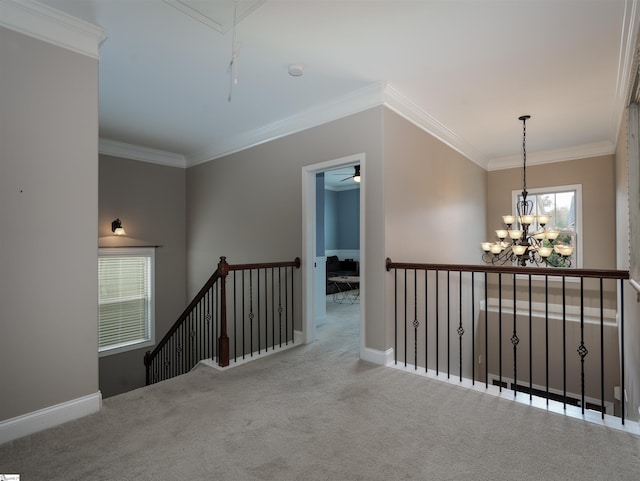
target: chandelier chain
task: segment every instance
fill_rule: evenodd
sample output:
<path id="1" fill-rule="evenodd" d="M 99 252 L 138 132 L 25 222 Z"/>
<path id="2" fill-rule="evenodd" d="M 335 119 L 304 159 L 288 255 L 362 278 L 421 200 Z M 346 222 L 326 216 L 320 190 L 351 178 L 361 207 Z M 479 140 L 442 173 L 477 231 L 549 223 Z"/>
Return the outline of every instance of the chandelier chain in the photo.
<path id="1" fill-rule="evenodd" d="M 526 185 L 526 117 L 522 119 L 523 123 L 523 141 L 522 145 L 523 153 L 523 193 L 526 197 L 527 192 Z"/>

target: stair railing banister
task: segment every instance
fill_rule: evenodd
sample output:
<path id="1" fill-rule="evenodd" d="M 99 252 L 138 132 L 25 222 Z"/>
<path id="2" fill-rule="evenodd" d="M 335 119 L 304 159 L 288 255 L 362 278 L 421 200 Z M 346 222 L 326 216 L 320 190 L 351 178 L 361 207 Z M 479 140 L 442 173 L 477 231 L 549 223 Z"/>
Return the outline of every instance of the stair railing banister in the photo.
<path id="1" fill-rule="evenodd" d="M 206 359 L 216 360 L 220 367 L 229 367 L 232 345 L 234 359 L 253 355 L 254 350 L 259 352 L 273 348 L 279 343 L 282 348 L 282 334 L 278 342 L 275 338 L 276 321 L 282 331 L 282 323 L 285 324 L 285 346 L 293 342 L 294 289 L 293 268 L 300 268 L 300 258 L 290 261 L 231 265 L 223 255 L 218 263 L 217 268 L 154 349 L 145 353 L 146 385 L 188 372 L 198 363 Z M 278 309 L 271 305 L 271 314 L 249 311 L 249 316 L 245 317 L 245 304 L 247 297 L 252 304 L 254 297 L 263 298 L 266 308 L 269 293 L 274 304 L 276 292 L 279 300 Z M 253 271 L 265 272 L 265 282 L 253 289 Z M 257 344 L 252 335 L 247 346 L 244 335 L 247 327 L 258 332 Z M 232 340 L 227 329 L 230 310 L 233 324 Z M 232 299 L 228 303 L 229 279 L 231 283 Z M 245 290 L 245 280 L 248 276 L 249 294 Z M 268 322 L 271 321 L 271 340 L 268 334 Z M 269 269 L 271 273 L 272 283 L 267 282 Z M 238 341 L 236 331 L 242 332 L 242 338 Z M 262 328 L 266 333 L 261 340 L 260 335 Z M 240 274 L 240 280 L 236 280 L 236 272 Z M 281 301 L 283 297 L 287 300 L 283 306 Z"/>

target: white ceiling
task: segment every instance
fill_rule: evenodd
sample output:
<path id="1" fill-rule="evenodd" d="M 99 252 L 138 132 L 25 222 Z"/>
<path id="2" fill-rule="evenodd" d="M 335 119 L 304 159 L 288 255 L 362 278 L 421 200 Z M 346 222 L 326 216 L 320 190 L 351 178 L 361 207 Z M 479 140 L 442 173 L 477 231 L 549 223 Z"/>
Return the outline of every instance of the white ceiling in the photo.
<path id="1" fill-rule="evenodd" d="M 237 82 L 230 94 L 231 76 L 228 69 L 234 48 L 233 1 L 191 0 L 41 0 L 46 4 L 104 28 L 107 38 L 100 48 L 100 136 L 106 149 L 131 145 L 168 152 L 178 164 L 191 165 L 384 102 L 484 167 L 497 168 L 518 158 L 522 141 L 519 115 L 531 114 L 527 129 L 528 159 L 544 161 L 613 151 L 626 99 L 638 23 L 637 0 L 559 0 L 339 1 L 315 0 L 238 2 L 238 21 L 235 30 Z M 303 77 L 288 76 L 287 67 L 294 62 L 304 65 Z"/>

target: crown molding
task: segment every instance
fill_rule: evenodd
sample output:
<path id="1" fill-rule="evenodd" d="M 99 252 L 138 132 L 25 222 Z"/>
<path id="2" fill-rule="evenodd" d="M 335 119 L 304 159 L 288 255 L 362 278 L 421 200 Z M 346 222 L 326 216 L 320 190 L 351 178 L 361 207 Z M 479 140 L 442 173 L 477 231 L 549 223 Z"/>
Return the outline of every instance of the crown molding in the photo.
<path id="1" fill-rule="evenodd" d="M 4 27 L 74 52 L 94 58 L 99 59 L 99 45 L 106 37 L 104 30 L 100 27 L 71 16 L 65 13 L 33 0 L 0 0 L 0 26 Z"/>
<path id="2" fill-rule="evenodd" d="M 456 134 L 450 129 L 422 109 L 411 100 L 390 84 L 386 84 L 384 91 L 384 105 L 396 113 L 426 132 L 430 134 L 481 167 L 487 170 L 488 159 L 471 145 Z"/>
<path id="3" fill-rule="evenodd" d="M 186 168 L 186 160 L 184 155 L 150 148 L 111 140 L 105 139 L 99 139 L 99 153 L 101 154 L 164 165 L 168 166 Z"/>
<path id="4" fill-rule="evenodd" d="M 383 101 L 383 91 L 385 86 L 384 82 L 376 82 L 319 106 L 227 139 L 221 139 L 211 147 L 200 152 L 187 156 L 187 168 L 231 154 L 311 128 L 360 112 L 382 105 Z"/>
<path id="5" fill-rule="evenodd" d="M 546 151 L 534 152 L 527 155 L 527 165 L 538 165 L 566 161 L 609 155 L 615 153 L 615 147 L 613 143 L 609 141 L 604 141 L 600 142 L 587 144 L 566 148 Z M 521 155 L 514 155 L 491 159 L 488 163 L 487 171 L 491 171 L 520 167 L 522 166 L 522 159 Z"/>
<path id="6" fill-rule="evenodd" d="M 354 114 L 379 106 L 385 106 L 423 130 L 432 135 L 483 168 L 487 169 L 487 159 L 443 124 L 423 110 L 393 86 L 385 82 L 375 82 L 327 103 L 228 139 L 222 139 L 209 149 L 187 156 L 187 167 L 189 167 L 238 152 L 242 150 Z"/>
<path id="7" fill-rule="evenodd" d="M 638 62 L 637 55 L 638 30 L 640 29 L 640 18 L 638 6 L 638 0 L 632 0 L 625 3 L 625 8 L 622 21 L 623 26 L 620 41 L 619 59 L 615 95 L 615 105 L 613 121 L 613 130 L 611 133 L 613 139 L 617 139 L 626 107 L 632 101 L 631 98 L 633 94 L 632 90 L 635 80 Z"/>

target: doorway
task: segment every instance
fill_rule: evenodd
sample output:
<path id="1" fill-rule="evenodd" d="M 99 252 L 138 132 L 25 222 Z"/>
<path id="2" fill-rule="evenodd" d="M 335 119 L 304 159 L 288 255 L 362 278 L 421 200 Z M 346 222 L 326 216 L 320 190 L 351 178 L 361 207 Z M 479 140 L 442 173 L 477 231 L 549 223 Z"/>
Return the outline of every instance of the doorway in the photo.
<path id="1" fill-rule="evenodd" d="M 302 167 L 302 198 L 303 230 L 302 234 L 303 250 L 303 257 L 308 262 L 303 262 L 302 271 L 303 340 L 307 343 L 313 342 L 316 338 L 317 321 L 321 316 L 321 306 L 327 302 L 326 289 L 327 280 L 325 271 L 320 263 L 325 262 L 326 256 L 318 256 L 317 243 L 317 193 L 318 183 L 317 174 L 324 173 L 337 169 L 359 167 L 361 179 L 359 193 L 359 261 L 358 265 L 359 283 L 359 296 L 358 300 L 360 335 L 359 344 L 361 357 L 364 349 L 365 329 L 364 321 L 365 305 L 365 278 L 366 273 L 365 252 L 365 221 L 366 163 L 365 154 L 362 153 Z"/>

